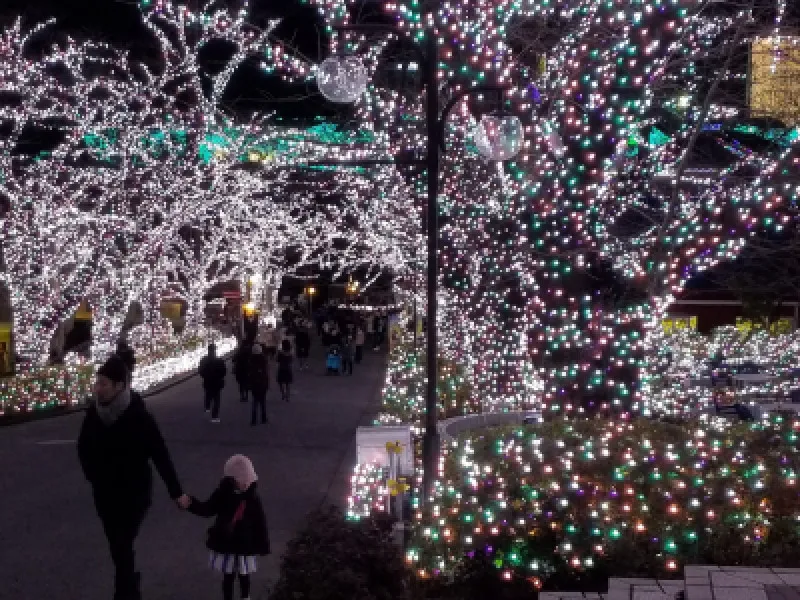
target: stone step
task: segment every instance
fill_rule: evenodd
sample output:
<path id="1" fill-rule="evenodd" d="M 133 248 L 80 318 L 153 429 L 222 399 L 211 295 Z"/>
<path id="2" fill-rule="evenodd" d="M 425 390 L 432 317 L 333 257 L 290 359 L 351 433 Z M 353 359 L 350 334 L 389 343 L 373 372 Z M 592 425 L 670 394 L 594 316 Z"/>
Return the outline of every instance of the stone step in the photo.
<path id="1" fill-rule="evenodd" d="M 602 600 L 601 594 L 596 593 L 566 592 L 543 592 L 539 594 L 539 600 Z"/>

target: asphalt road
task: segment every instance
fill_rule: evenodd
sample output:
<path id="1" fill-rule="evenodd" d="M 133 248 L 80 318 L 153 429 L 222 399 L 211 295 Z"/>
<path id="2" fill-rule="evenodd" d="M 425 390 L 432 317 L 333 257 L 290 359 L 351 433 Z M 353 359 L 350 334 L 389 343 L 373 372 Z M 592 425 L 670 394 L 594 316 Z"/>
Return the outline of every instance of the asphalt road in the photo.
<path id="1" fill-rule="evenodd" d="M 295 373 L 292 402 L 283 403 L 274 384 L 268 398 L 269 425 L 250 427 L 248 405 L 240 403 L 235 383 L 230 373 L 223 395 L 220 424 L 211 424 L 204 412 L 200 382 L 197 377 L 146 400 L 159 422 L 186 491 L 204 498 L 219 481 L 225 459 L 238 452 L 251 456 L 260 478 L 260 491 L 267 511 L 273 554 L 261 561 L 254 579 L 253 600 L 265 597 L 270 581 L 277 579 L 280 557 L 288 540 L 300 529 L 308 512 L 327 502 L 343 504 L 355 455 L 355 428 L 368 423 L 377 408 L 385 356 L 368 352 L 352 377 L 325 377 L 322 351 L 316 338 L 312 352 L 313 369 Z M 80 471 L 75 449 L 82 413 L 0 428 L 0 599 L 111 600 L 113 571 L 102 528 L 94 512 L 90 490 Z M 210 522 L 179 511 L 156 476 L 153 504 L 137 541 L 137 557 L 145 600 L 215 600 L 221 597 L 220 577 L 206 567 L 205 532 Z"/>

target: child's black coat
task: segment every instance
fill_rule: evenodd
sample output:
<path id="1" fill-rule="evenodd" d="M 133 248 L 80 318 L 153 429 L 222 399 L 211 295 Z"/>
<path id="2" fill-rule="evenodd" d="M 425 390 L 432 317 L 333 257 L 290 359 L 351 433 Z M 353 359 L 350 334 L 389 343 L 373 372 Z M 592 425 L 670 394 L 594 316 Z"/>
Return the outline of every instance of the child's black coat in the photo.
<path id="1" fill-rule="evenodd" d="M 216 516 L 216 520 L 208 532 L 207 547 L 214 552 L 242 556 L 265 555 L 271 553 L 266 519 L 263 507 L 254 482 L 244 493 L 237 493 L 235 483 L 231 478 L 224 478 L 206 503 L 193 498 L 188 511 L 203 517 Z M 234 523 L 234 518 L 240 506 L 244 501 L 244 509 L 239 520 Z"/>

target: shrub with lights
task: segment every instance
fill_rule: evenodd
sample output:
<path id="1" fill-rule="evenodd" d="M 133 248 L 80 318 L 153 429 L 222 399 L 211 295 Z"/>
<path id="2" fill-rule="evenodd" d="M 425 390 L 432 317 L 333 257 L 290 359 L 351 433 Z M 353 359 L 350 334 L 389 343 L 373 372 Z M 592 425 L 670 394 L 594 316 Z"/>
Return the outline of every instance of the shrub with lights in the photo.
<path id="1" fill-rule="evenodd" d="M 763 378 L 738 386 L 735 396 L 741 401 L 748 402 L 754 400 L 769 403 L 787 401 L 792 390 L 799 388 L 797 365 L 797 358 L 800 341 L 800 332 L 776 334 L 765 331 L 750 332 L 730 326 L 715 328 L 708 336 L 688 329 L 667 333 L 660 328 L 650 333 L 648 339 L 652 345 L 648 367 L 642 381 L 642 395 L 649 399 L 647 404 L 652 413 L 677 417 L 695 415 L 699 412 L 713 410 L 712 365 L 727 374 L 745 364 L 756 366 Z M 727 381 L 719 381 L 719 385 L 726 385 Z"/>
<path id="2" fill-rule="evenodd" d="M 677 358 L 659 373 L 659 386 L 648 380 L 647 394 L 655 394 L 649 404 L 678 419 L 606 419 L 579 420 L 554 417 L 549 411 L 544 424 L 477 430 L 461 436 L 453 446 L 446 446 L 431 506 L 414 497 L 413 530 L 407 561 L 423 579 L 450 576 L 466 556 L 488 554 L 500 578 L 527 580 L 533 586 L 554 589 L 603 588 L 608 576 L 677 577 L 685 564 L 734 564 L 758 566 L 792 566 L 800 556 L 800 513 L 797 509 L 800 422 L 795 414 L 773 415 L 769 420 L 744 423 L 697 415 L 711 406 L 709 388 L 686 386 L 687 376 L 699 377 L 709 358 L 721 348 L 732 361 L 752 359 L 783 374 L 775 386 L 789 386 L 787 356 L 795 355 L 796 335 L 770 336 L 763 331 L 747 337 L 732 328 L 720 328 L 708 337 L 687 330 L 659 337 L 663 348 Z M 410 337 L 391 354 L 379 423 L 418 423 L 424 411 L 415 390 L 421 379 L 414 365 L 414 349 Z M 387 468 L 369 464 L 355 466 L 347 516 L 354 521 L 388 509 L 388 499 L 396 494 Z M 441 416 L 457 416 L 442 409 Z"/>
<path id="3" fill-rule="evenodd" d="M 71 408 L 89 396 L 94 382 L 95 366 L 79 363 L 63 366 L 39 367 L 17 377 L 0 379 L 0 419 L 11 419 L 29 414 L 35 411 Z"/>
<path id="4" fill-rule="evenodd" d="M 486 551 L 505 578 L 526 577 L 538 586 L 552 578 L 568 586 L 594 570 L 617 576 L 669 576 L 687 564 L 796 565 L 800 544 L 797 480 L 800 420 L 777 416 L 770 421 L 752 425 L 699 421 L 682 427 L 652 420 L 616 421 L 555 421 L 533 426 L 487 430 L 461 437 L 446 453 L 430 519 L 418 524 L 418 532 L 406 558 L 424 576 L 449 571 L 465 555 Z"/>

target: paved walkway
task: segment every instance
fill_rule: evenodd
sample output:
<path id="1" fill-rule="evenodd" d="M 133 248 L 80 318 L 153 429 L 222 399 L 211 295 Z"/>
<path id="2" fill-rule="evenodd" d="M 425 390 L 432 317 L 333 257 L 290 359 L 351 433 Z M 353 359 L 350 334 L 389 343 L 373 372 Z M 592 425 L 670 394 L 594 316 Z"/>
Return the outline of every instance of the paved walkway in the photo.
<path id="1" fill-rule="evenodd" d="M 225 459 L 238 451 L 251 456 L 257 469 L 270 527 L 273 555 L 262 561 L 254 582 L 253 600 L 264 598 L 269 581 L 277 578 L 279 559 L 287 542 L 303 524 L 305 515 L 325 502 L 343 503 L 355 454 L 355 428 L 368 423 L 377 406 L 385 356 L 368 353 L 352 377 L 325 377 L 322 351 L 316 338 L 312 352 L 313 369 L 295 374 L 292 402 L 283 403 L 275 386 L 268 397 L 269 425 L 254 427 L 249 426 L 249 405 L 241 404 L 231 375 L 223 395 L 222 424 L 211 424 L 204 412 L 199 378 L 194 378 L 146 401 L 160 423 L 186 492 L 205 498 L 219 481 Z M 0 479 L 0 598 L 57 598 L 61 600 L 109 600 L 112 595 L 113 572 L 101 527 L 95 515 L 89 487 L 82 477 L 74 445 L 83 415 L 77 414 L 0 429 L 0 454 L 3 458 Z M 144 600 L 217 600 L 221 595 L 219 577 L 206 569 L 205 531 L 211 522 L 180 512 L 168 497 L 162 483 L 156 476 L 154 503 L 137 541 L 137 559 L 143 575 Z"/>

